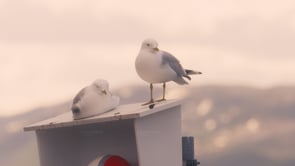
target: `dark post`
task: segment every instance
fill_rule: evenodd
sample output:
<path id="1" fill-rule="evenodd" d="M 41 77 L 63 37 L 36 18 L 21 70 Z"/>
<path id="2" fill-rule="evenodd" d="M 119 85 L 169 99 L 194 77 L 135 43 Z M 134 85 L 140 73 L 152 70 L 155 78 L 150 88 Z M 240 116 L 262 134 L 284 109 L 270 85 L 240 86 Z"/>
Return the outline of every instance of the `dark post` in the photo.
<path id="1" fill-rule="evenodd" d="M 190 136 L 191 137 L 182 137 L 182 150 L 183 162 L 183 166 L 196 166 L 200 164 L 201 163 L 196 160 L 195 161 L 194 154 L 194 137 Z"/>

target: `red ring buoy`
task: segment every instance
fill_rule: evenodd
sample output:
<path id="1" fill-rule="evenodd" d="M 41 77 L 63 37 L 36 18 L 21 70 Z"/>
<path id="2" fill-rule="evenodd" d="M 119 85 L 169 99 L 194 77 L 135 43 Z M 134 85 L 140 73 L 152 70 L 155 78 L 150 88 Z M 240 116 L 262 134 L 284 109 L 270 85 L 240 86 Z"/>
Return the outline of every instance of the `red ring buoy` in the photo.
<path id="1" fill-rule="evenodd" d="M 112 155 L 114 156 L 110 156 L 107 160 L 106 158 L 104 165 L 102 166 L 130 166 L 128 162 L 124 159 L 119 156 Z"/>
<path id="2" fill-rule="evenodd" d="M 89 164 L 88 166 L 130 166 L 130 164 L 126 160 L 119 156 L 115 155 L 104 155 L 99 157 L 98 157 Z"/>

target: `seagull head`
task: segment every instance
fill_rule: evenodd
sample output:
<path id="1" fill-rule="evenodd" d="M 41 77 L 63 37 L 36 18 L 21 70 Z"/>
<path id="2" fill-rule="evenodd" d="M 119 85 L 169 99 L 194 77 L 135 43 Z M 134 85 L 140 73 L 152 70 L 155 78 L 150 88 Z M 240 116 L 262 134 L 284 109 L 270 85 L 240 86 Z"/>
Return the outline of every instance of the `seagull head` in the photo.
<path id="1" fill-rule="evenodd" d="M 142 43 L 142 45 L 141 49 L 147 50 L 151 52 L 155 52 L 159 51 L 158 46 L 158 44 L 156 40 L 152 39 L 145 39 Z"/>
<path id="2" fill-rule="evenodd" d="M 92 85 L 100 92 L 105 95 L 107 94 L 109 87 L 109 85 L 107 81 L 102 79 L 98 79 L 94 81 Z"/>

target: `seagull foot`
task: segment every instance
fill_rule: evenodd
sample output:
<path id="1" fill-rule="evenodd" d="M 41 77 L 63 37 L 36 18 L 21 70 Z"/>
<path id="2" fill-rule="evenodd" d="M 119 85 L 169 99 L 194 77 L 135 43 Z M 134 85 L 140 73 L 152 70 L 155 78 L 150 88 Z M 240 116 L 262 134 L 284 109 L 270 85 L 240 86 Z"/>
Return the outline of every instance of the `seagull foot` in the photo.
<path id="1" fill-rule="evenodd" d="M 164 98 L 160 99 L 155 101 L 158 102 L 166 101 L 166 99 Z"/>
<path id="2" fill-rule="evenodd" d="M 154 103 L 154 100 L 151 100 L 147 102 L 142 104 L 142 106 L 148 105 Z"/>

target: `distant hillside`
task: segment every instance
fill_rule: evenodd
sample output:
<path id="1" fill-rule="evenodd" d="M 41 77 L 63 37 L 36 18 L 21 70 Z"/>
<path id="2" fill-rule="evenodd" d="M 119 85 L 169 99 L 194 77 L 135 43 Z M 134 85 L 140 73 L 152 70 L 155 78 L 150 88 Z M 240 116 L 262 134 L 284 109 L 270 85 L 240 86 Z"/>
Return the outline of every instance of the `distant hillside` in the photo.
<path id="1" fill-rule="evenodd" d="M 295 160 L 294 156 L 295 152 L 294 146 L 295 134 L 295 87 L 278 87 L 270 89 L 259 89 L 250 87 L 226 86 L 204 86 L 200 87 L 193 87 L 186 92 L 190 97 L 187 103 L 183 105 L 182 115 L 183 123 L 183 135 L 192 135 L 196 137 L 196 154 L 202 165 L 212 165 L 224 166 L 235 165 L 244 166 L 252 165 L 267 166 L 271 165 L 286 166 L 291 166 L 295 165 Z M 22 126 L 54 116 L 69 110 L 71 103 L 70 100 L 50 107 L 39 108 L 17 116 L 6 118 L 0 118 L 0 137 L 0 164 L 10 166 L 23 165 L 38 166 L 38 155 L 36 142 L 34 133 L 22 131 Z M 113 93 L 120 95 L 122 103 L 142 102 L 148 100 L 149 89 L 146 87 L 137 86 L 135 87 L 125 87 Z M 158 87 L 157 90 L 156 96 L 160 95 L 161 91 Z M 171 86 L 167 91 L 172 91 Z"/>

